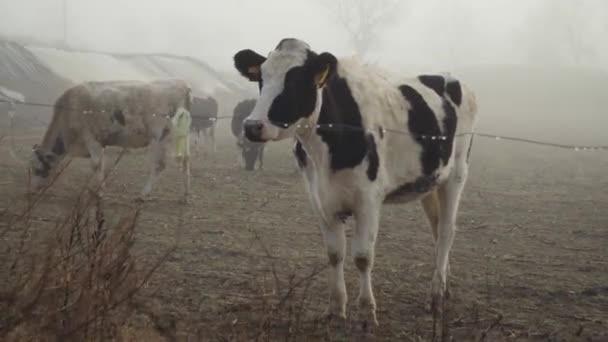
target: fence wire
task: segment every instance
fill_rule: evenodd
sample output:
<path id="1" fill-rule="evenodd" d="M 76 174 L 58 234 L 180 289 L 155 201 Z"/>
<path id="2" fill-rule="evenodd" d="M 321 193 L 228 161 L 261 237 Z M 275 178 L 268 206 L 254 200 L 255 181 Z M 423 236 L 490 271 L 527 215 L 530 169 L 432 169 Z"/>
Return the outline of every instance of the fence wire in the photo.
<path id="1" fill-rule="evenodd" d="M 407 135 L 419 140 L 446 141 L 450 138 L 469 135 L 498 140 L 512 141 L 549 147 L 579 151 L 608 151 L 608 146 L 604 145 L 597 145 L 593 146 L 585 145 L 574 145 L 551 142 L 505 135 L 498 135 L 480 132 L 467 132 L 450 135 L 434 135 L 422 134 L 418 135 L 406 130 L 391 128 L 378 127 L 377 129 L 383 133 L 390 133 Z M 373 129 L 350 125 L 335 123 L 329 123 L 327 124 L 316 124 L 312 125 L 306 124 L 297 124 L 295 128 L 314 128 L 324 130 L 333 130 L 341 132 L 354 131 L 372 132 Z M 0 99 L 0 103 L 4 103 L 49 108 L 54 108 L 55 106 L 50 104 L 44 103 L 25 101 L 13 101 Z M 232 116 L 228 116 L 206 117 L 196 116 L 197 120 L 205 120 L 217 122 L 221 120 L 232 119 Z M 288 123 L 274 122 L 272 123 L 278 126 L 288 127 L 292 125 Z M 157 113 L 153 113 L 152 116 L 165 116 L 170 119 L 170 116 Z M 96 111 L 91 110 L 84 110 L 83 114 L 91 114 Z M 33 121 L 26 118 L 19 118 L 32 124 Z M 34 120 L 39 124 L 48 124 L 40 120 Z M 105 110 L 100 110 L 100 112 L 105 112 Z"/>

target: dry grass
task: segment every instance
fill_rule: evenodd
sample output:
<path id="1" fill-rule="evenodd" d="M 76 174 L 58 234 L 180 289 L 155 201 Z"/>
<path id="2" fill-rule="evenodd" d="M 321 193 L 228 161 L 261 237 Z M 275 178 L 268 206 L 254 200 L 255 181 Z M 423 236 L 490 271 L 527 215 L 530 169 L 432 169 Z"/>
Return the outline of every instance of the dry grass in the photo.
<path id="1" fill-rule="evenodd" d="M 216 157 L 193 158 L 193 202 L 185 206 L 178 203 L 182 184 L 177 177 L 163 177 L 151 200 L 138 209 L 128 210 L 141 180 L 144 153 L 135 152 L 123 159 L 109 188 L 109 197 L 100 202 L 89 193 L 76 194 L 89 165 L 75 160 L 47 197 L 32 199 L 34 213 L 23 208 L 7 210 L 0 218 L 0 293 L 0 339 L 163 341 L 350 341 L 358 340 L 399 341 L 432 341 L 432 315 L 423 310 L 432 271 L 432 240 L 418 206 L 385 208 L 373 276 L 380 326 L 372 337 L 358 334 L 352 329 L 356 307 L 357 273 L 350 261 L 344 265 L 349 299 L 348 322 L 331 325 L 319 319 L 327 303 L 325 249 L 300 181 L 293 172 L 288 146 L 271 147 L 266 170 L 249 174 L 236 168 L 233 139 L 228 134 L 221 139 Z M 520 149 L 491 142 L 475 150 L 476 156 L 452 255 L 452 294 L 443 323 L 446 339 L 458 341 L 600 341 L 606 338 L 605 242 L 605 178 L 601 172 L 608 164 L 604 155 Z M 12 195 L 0 204 L 5 208 L 23 200 L 12 200 L 22 188 L 7 176 L 18 177 L 17 167 L 4 147 L 2 189 Z M 166 259 L 161 251 L 174 249 L 176 226 L 181 231 L 179 249 Z M 151 274 L 157 262 L 164 262 L 161 272 Z M 105 279 L 103 269 L 111 269 L 115 278 Z M 70 247 L 77 256 L 66 259 Z M 50 273 L 41 272 L 60 262 Z M 168 167 L 168 175 L 178 174 Z"/>
<path id="2" fill-rule="evenodd" d="M 124 327 L 133 313 L 134 306 L 130 304 L 135 295 L 147 282 L 173 249 L 168 251 L 148 269 L 140 269 L 137 258 L 132 253 L 138 219 L 140 212 L 137 208 L 122 216 L 114 224 L 105 210 L 97 189 L 84 189 L 77 195 L 71 208 L 50 230 L 36 229 L 31 215 L 54 181 L 40 193 L 30 198 L 26 207 L 21 210 L 10 208 L 1 213 L 0 220 L 3 226 L 0 230 L 0 237 L 12 242 L 2 254 L 0 261 L 5 281 L 0 284 L 0 303 L 3 313 L 0 317 L 0 338 L 9 341 L 78 341 L 125 340 Z M 113 165 L 118 164 L 121 155 Z"/>

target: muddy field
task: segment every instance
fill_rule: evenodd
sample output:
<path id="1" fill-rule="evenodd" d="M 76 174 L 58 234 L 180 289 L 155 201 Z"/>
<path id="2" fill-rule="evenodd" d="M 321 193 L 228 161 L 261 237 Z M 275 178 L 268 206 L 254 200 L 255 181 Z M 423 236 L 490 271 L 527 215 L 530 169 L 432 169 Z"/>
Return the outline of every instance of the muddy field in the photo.
<path id="1" fill-rule="evenodd" d="M 144 208 L 138 224 L 136 251 L 142 265 L 157 259 L 176 242 L 178 247 L 138 297 L 156 311 L 156 328 L 177 336 L 178 340 L 246 340 L 256 336 L 283 340 L 296 318 L 299 340 L 353 340 L 349 321 L 345 328 L 314 321 L 324 310 L 327 296 L 325 272 L 314 273 L 327 262 L 321 236 L 291 154 L 291 142 L 268 145 L 263 171 L 246 172 L 238 167 L 235 140 L 228 133 L 228 122 L 220 123 L 217 153 L 209 157 L 194 153 L 192 171 L 193 196 L 190 204 L 180 204 L 181 178 L 174 164 L 169 166 Z M 452 301 L 449 311 L 449 328 L 456 341 L 474 340 L 487 330 L 487 340 L 608 341 L 608 154 L 604 152 L 578 152 L 477 138 L 473 149 L 471 174 L 464 193 L 451 260 Z M 374 282 L 380 326 L 375 331 L 375 340 L 406 341 L 429 340 L 433 321 L 425 309 L 432 270 L 432 238 L 419 203 L 385 207 L 378 238 Z M 132 151 L 121 160 L 109 183 L 105 204 L 112 220 L 134 208 L 133 200 L 143 185 L 147 169 L 143 151 Z M 34 213 L 34 222 L 42 228 L 64 215 L 90 171 L 87 161 L 76 159 Z M 7 139 L 0 143 L 0 208 L 13 208 L 23 201 L 24 172 L 9 154 Z M 266 302 L 284 298 L 302 315 L 287 310 L 260 329 L 261 317 L 268 316 Z M 349 297 L 348 316 L 354 314 L 358 283 L 356 270 L 349 259 L 345 267 Z M 34 130 L 20 133 L 16 140 L 18 157 L 25 158 L 32 144 L 36 143 L 43 132 Z M 109 159 L 116 156 L 116 150 L 111 150 Z"/>

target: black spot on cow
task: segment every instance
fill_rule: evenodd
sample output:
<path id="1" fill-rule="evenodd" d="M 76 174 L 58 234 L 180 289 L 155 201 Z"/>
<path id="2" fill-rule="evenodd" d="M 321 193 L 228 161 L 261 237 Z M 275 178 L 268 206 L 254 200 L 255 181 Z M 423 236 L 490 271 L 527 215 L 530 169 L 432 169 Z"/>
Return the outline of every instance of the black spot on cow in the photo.
<path id="1" fill-rule="evenodd" d="M 353 215 L 352 211 L 350 210 L 342 210 L 336 213 L 336 219 L 337 219 L 342 222 L 345 223 L 347 219 Z"/>
<path id="2" fill-rule="evenodd" d="M 473 144 L 474 135 L 473 134 L 470 138 L 469 144 L 467 152 L 466 160 L 467 164 L 469 163 L 471 152 Z"/>
<path id="3" fill-rule="evenodd" d="M 116 109 L 113 113 L 112 117 L 121 125 L 124 126 L 126 123 L 124 115 L 121 109 Z"/>
<path id="4" fill-rule="evenodd" d="M 317 99 L 317 88 L 314 78 L 316 74 L 312 68 L 313 61 L 317 58 L 316 54 L 309 50 L 307 52 L 307 59 L 304 65 L 291 68 L 285 75 L 283 91 L 279 95 L 275 97 L 269 111 L 268 115 L 270 122 L 277 126 L 284 128 L 287 125 L 293 124 L 300 119 L 311 115 L 314 111 Z"/>
<path id="5" fill-rule="evenodd" d="M 103 147 L 110 146 L 118 146 L 120 141 L 121 136 L 120 132 L 116 131 L 113 131 L 106 134 L 101 141 L 100 141 Z"/>
<path id="6" fill-rule="evenodd" d="M 415 181 L 406 183 L 401 185 L 387 194 L 385 197 L 385 201 L 391 201 L 410 194 L 423 194 L 428 192 L 432 190 L 437 184 L 437 176 L 420 176 Z"/>
<path id="7" fill-rule="evenodd" d="M 49 176 L 50 172 L 50 164 L 46 156 L 39 151 L 39 150 L 35 149 L 34 152 L 41 165 L 41 167 L 40 168 L 36 168 L 32 171 L 35 175 L 43 178 L 47 178 Z"/>
<path id="8" fill-rule="evenodd" d="M 382 140 L 384 137 L 384 130 L 382 126 L 380 126 L 379 129 L 379 135 Z"/>
<path id="9" fill-rule="evenodd" d="M 58 136 L 55 141 L 55 143 L 52 148 L 52 152 L 57 155 L 60 156 L 64 154 L 65 152 L 65 145 L 61 136 Z"/>
<path id="10" fill-rule="evenodd" d="M 456 129 L 457 121 L 457 117 L 456 112 L 454 108 L 450 102 L 445 99 L 443 101 L 443 108 L 445 115 L 443 120 L 444 132 L 443 134 L 446 138 L 446 140 L 439 140 L 440 153 L 441 159 L 445 166 L 448 162 L 451 156 L 453 148 L 453 142 Z"/>
<path id="11" fill-rule="evenodd" d="M 435 91 L 440 97 L 443 97 L 445 92 L 445 78 L 439 75 L 421 75 L 417 77 L 419 79 L 421 83 Z"/>
<path id="12" fill-rule="evenodd" d="M 462 102 L 462 90 L 460 82 L 456 80 L 450 80 L 447 85 L 446 87 L 446 91 L 452 101 L 458 106 L 460 106 Z"/>
<path id="13" fill-rule="evenodd" d="M 423 148 L 421 156 L 422 169 L 424 175 L 430 175 L 439 167 L 441 161 L 446 166 L 452 153 L 454 135 L 457 123 L 457 117 L 454 107 L 443 97 L 442 108 L 445 114 L 443 121 L 443 134 L 440 128 L 435 114 L 421 94 L 411 87 L 404 85 L 399 88 L 406 99 L 410 103 L 411 107 L 408 113 L 408 127 L 415 139 Z M 430 136 L 445 136 L 446 140 L 437 140 L 429 139 Z"/>
<path id="14" fill-rule="evenodd" d="M 355 265 L 360 272 L 364 272 L 368 269 L 369 265 L 369 258 L 366 256 L 356 256 L 355 255 L 354 260 Z"/>
<path id="15" fill-rule="evenodd" d="M 454 79 L 450 79 L 446 80 L 443 76 L 439 75 L 421 75 L 417 77 L 420 81 L 420 82 L 434 91 L 441 97 L 443 98 L 447 95 L 457 106 L 460 106 L 462 99 L 462 91 L 461 86 L 459 81 Z"/>
<path id="16" fill-rule="evenodd" d="M 169 135 L 170 131 L 169 127 L 164 127 L 161 133 L 160 141 L 161 140 L 163 140 Z"/>
<path id="17" fill-rule="evenodd" d="M 411 107 L 408 112 L 408 127 L 415 139 L 422 147 L 421 160 L 423 175 L 430 175 L 440 166 L 441 144 L 442 140 L 432 140 L 427 138 L 427 136 L 439 136 L 442 134 L 435 114 L 424 99 L 422 95 L 408 85 L 404 85 L 399 88 L 406 100 L 410 103 Z"/>
<path id="18" fill-rule="evenodd" d="M 374 136 L 368 133 L 367 138 L 367 156 L 369 164 L 368 166 L 367 173 L 368 179 L 373 182 L 377 177 L 379 165 L 379 158 L 377 150 L 377 146 L 375 142 Z"/>
<path id="19" fill-rule="evenodd" d="M 343 261 L 341 257 L 339 257 L 338 253 L 334 252 L 328 252 L 328 257 L 330 266 L 336 267 L 339 263 Z"/>
<path id="20" fill-rule="evenodd" d="M 296 157 L 299 168 L 304 169 L 307 165 L 307 155 L 300 142 L 298 140 L 297 142 L 294 150 L 294 154 Z"/>
<path id="21" fill-rule="evenodd" d="M 355 167 L 361 163 L 368 153 L 368 141 L 365 136 L 362 121 L 361 114 L 358 105 L 354 99 L 345 78 L 336 77 L 329 80 L 323 92 L 323 102 L 318 121 L 321 126 L 317 129 L 317 133 L 328 146 L 330 157 L 330 167 L 334 171 Z M 329 127 L 328 124 L 334 124 L 334 127 Z"/>

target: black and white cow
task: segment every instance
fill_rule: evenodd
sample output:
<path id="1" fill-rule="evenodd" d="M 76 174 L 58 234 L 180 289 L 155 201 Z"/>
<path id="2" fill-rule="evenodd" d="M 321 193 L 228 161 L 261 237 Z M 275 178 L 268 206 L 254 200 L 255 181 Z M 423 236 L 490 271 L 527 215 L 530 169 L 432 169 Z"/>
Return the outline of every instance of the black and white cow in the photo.
<path id="1" fill-rule="evenodd" d="M 192 103 L 191 118 L 192 118 L 191 129 L 195 134 L 195 141 L 197 152 L 200 148 L 201 133 L 204 140 L 205 147 L 207 152 L 211 151 L 215 153 L 216 149 L 215 136 L 215 127 L 217 122 L 218 112 L 218 104 L 215 98 L 209 96 L 205 98 L 197 97 L 193 97 Z"/>
<path id="2" fill-rule="evenodd" d="M 347 297 L 343 271 L 345 252 L 345 217 L 353 216 L 356 222 L 352 243 L 352 255 L 360 276 L 358 303 L 360 318 L 377 325 L 375 300 L 372 290 L 371 274 L 382 204 L 421 201 L 431 225 L 435 243 L 435 270 L 431 285 L 432 303 L 436 306 L 446 295 L 449 254 L 454 238 L 456 219 L 461 195 L 468 174 L 468 155 L 477 109 L 474 93 L 459 81 L 448 76 L 426 75 L 395 82 L 394 76 L 356 59 L 338 59 L 328 52 L 316 53 L 303 41 L 284 38 L 267 58 L 249 49 L 239 51 L 234 57 L 235 68 L 245 77 L 259 84 L 260 95 L 255 107 L 244 123 L 245 134 L 250 140 L 264 142 L 296 137 L 294 153 L 302 172 L 313 207 L 321 218 L 330 267 L 328 316 L 345 317 Z"/>
<path id="3" fill-rule="evenodd" d="M 243 127 L 243 123 L 246 117 L 248 117 L 255 105 L 256 101 L 255 99 L 250 99 L 239 102 L 235 107 L 233 113 L 231 124 L 232 133 L 237 139 L 237 145 L 240 150 L 245 169 L 249 171 L 254 171 L 256 161 L 259 161 L 259 168 L 263 169 L 263 159 L 265 143 L 255 142 L 250 141 L 244 136 Z"/>

